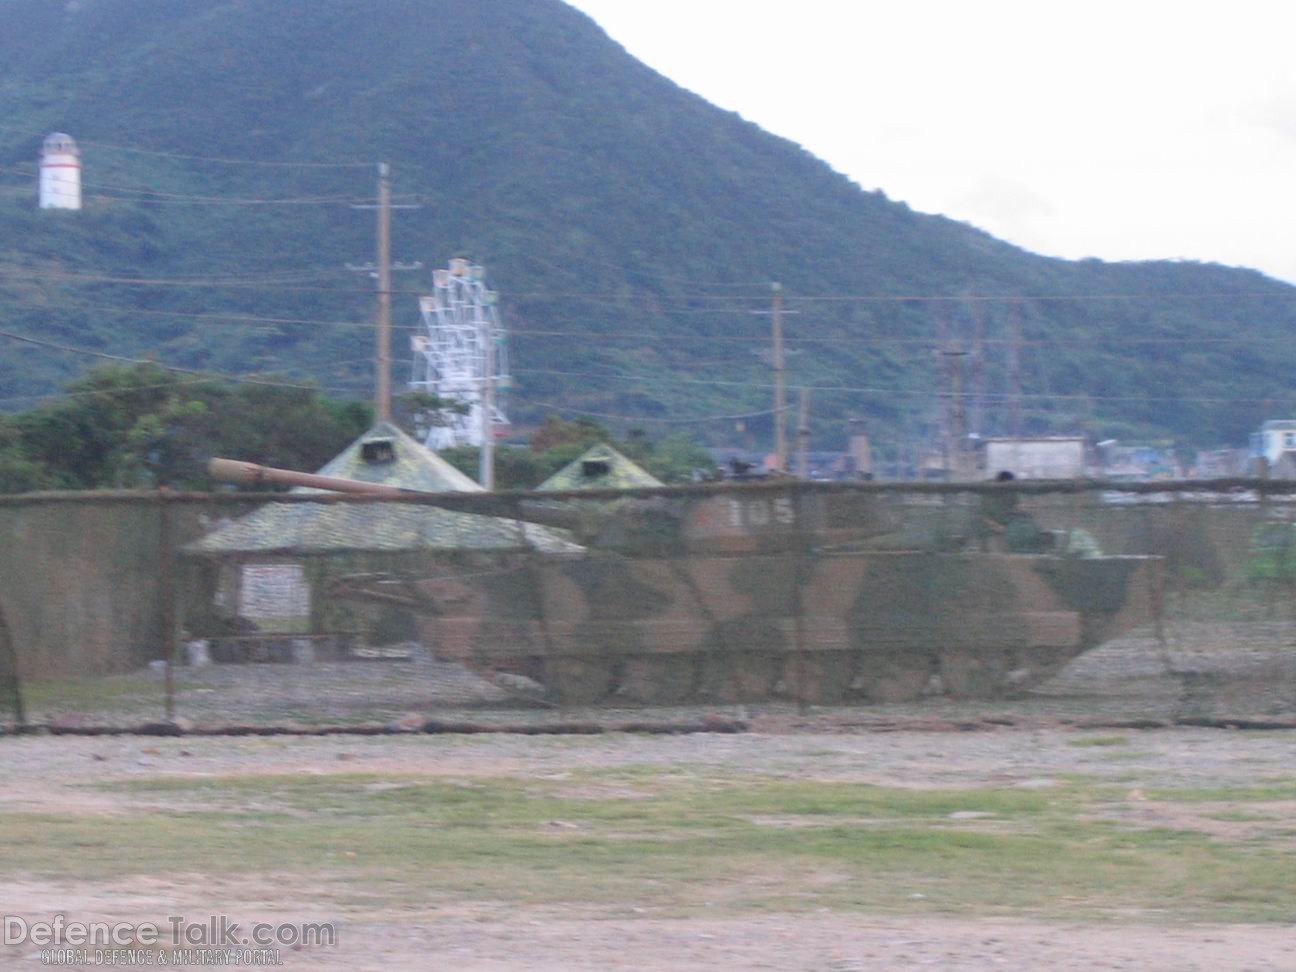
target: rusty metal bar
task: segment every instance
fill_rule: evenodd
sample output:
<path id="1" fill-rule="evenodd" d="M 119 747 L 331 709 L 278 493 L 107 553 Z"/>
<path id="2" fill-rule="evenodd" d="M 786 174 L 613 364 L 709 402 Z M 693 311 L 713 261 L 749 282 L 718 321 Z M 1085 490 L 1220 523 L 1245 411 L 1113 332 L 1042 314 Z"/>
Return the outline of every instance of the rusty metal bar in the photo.
<path id="1" fill-rule="evenodd" d="M 11 695 L 15 724 L 20 727 L 25 727 L 27 723 L 25 704 L 22 688 L 17 651 L 10 634 L 4 615 L 0 611 L 0 648 L 3 652 L 2 666 L 0 670 L 7 669 L 10 677 Z"/>
<path id="2" fill-rule="evenodd" d="M 164 708 L 167 721 L 175 721 L 175 694 L 174 665 L 176 650 L 176 585 L 173 542 L 172 515 L 165 486 L 157 490 L 159 524 L 158 535 L 158 562 L 159 568 L 158 607 L 160 631 L 164 665 Z"/>
<path id="3" fill-rule="evenodd" d="M 551 503 L 562 500 L 592 500 L 630 498 L 688 498 L 738 493 L 755 495 L 787 489 L 787 478 L 758 482 L 725 481 L 657 487 L 540 492 L 524 491 L 423 493 L 400 491 L 394 495 L 261 492 L 168 492 L 166 503 L 245 506 L 258 503 L 360 503 L 391 502 L 433 506 L 487 514 L 507 508 L 507 503 L 526 499 Z M 1296 495 L 1296 480 L 1267 480 L 1241 477 L 1210 480 L 1185 480 L 1137 482 L 1086 479 L 1072 480 L 941 482 L 818 481 L 797 483 L 796 487 L 818 493 L 941 494 L 1011 492 L 1034 495 L 1104 492 L 1124 494 L 1196 493 L 1222 495 L 1252 492 L 1269 496 Z M 37 492 L 0 496 L 0 507 L 90 502 L 111 505 L 151 504 L 158 501 L 154 490 L 82 490 Z"/>

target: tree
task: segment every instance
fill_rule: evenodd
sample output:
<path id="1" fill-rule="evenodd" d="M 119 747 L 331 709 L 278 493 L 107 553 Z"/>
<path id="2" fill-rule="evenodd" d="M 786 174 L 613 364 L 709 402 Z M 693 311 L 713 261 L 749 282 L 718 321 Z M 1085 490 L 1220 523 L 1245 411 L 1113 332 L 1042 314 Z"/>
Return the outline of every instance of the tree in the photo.
<path id="1" fill-rule="evenodd" d="M 50 486 L 81 489 L 150 487 L 163 484 L 179 488 L 211 488 L 204 463 L 215 455 L 309 471 L 319 467 L 370 426 L 370 411 L 364 402 L 327 400 L 317 389 L 272 383 L 232 385 L 214 380 L 195 379 L 150 365 L 97 368 L 68 387 L 68 397 L 18 415 L 11 423 L 17 446 L 0 444 L 0 455 L 7 456 L 8 479 L 0 478 L 0 487 L 12 491 Z"/>
<path id="2" fill-rule="evenodd" d="M 612 434 L 599 423 L 587 418 L 580 418 L 573 420 L 566 420 L 550 415 L 531 436 L 530 448 L 533 452 L 542 453 L 559 446 L 576 447 L 576 455 L 593 444 L 604 441 L 612 441 Z"/>
<path id="3" fill-rule="evenodd" d="M 700 470 L 708 472 L 714 470 L 715 462 L 710 453 L 688 433 L 678 432 L 669 435 L 650 446 L 650 452 L 641 458 L 631 455 L 656 477 L 666 483 L 686 482 L 692 479 L 694 472 Z"/>
<path id="4" fill-rule="evenodd" d="M 691 481 L 695 470 L 712 470 L 714 462 L 709 452 L 687 433 L 673 433 L 654 443 L 642 430 L 631 430 L 624 439 L 618 439 L 600 425 L 584 420 L 573 422 L 550 418 L 533 436 L 529 449 L 504 446 L 496 449 L 496 484 L 498 489 L 532 489 L 576 459 L 593 444 L 606 442 L 666 483 Z M 441 450 L 439 455 L 475 480 L 479 472 L 479 451 L 475 446 Z"/>
<path id="5" fill-rule="evenodd" d="M 13 422 L 0 415 L 0 493 L 16 493 L 57 487 L 58 482 L 40 463 L 32 459 L 24 450 L 19 433 Z"/>
<path id="6" fill-rule="evenodd" d="M 495 485 L 498 490 L 531 490 L 550 474 L 541 458 L 526 448 L 506 446 L 497 446 L 495 453 Z M 480 449 L 475 446 L 462 446 L 442 450 L 437 454 L 475 481 L 480 473 Z"/>

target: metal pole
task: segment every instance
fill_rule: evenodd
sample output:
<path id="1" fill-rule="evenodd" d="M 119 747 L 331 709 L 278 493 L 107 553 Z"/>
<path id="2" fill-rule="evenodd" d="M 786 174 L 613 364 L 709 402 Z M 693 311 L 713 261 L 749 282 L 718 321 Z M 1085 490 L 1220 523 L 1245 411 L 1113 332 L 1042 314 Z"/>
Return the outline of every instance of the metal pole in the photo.
<path id="1" fill-rule="evenodd" d="M 12 705 L 15 725 L 19 727 L 26 727 L 27 720 L 17 648 L 12 639 L 3 614 L 0 612 L 0 674 L 7 671 L 9 675 Z"/>
<path id="2" fill-rule="evenodd" d="M 797 436 L 797 473 L 800 478 L 809 479 L 809 472 L 808 448 L 810 431 L 809 424 L 809 389 L 803 386 L 799 391 L 799 402 Z"/>
<path id="3" fill-rule="evenodd" d="M 788 460 L 788 453 L 785 422 L 786 402 L 785 387 L 785 363 L 783 329 L 783 297 L 781 283 L 774 282 L 771 286 L 773 291 L 772 320 L 772 360 L 774 387 L 775 461 L 777 470 L 782 471 L 787 470 Z"/>
<path id="4" fill-rule="evenodd" d="M 1015 301 L 1010 305 L 1012 316 L 1012 330 L 1009 348 L 1009 432 L 1014 437 L 1020 437 L 1022 433 L 1021 349 L 1022 335 L 1022 305 L 1020 301 Z"/>
<path id="5" fill-rule="evenodd" d="M 938 301 L 932 307 L 936 327 L 938 352 L 940 356 L 940 390 L 938 394 L 939 416 L 939 446 L 943 468 L 948 472 L 952 465 L 952 412 L 949 394 L 949 374 L 950 364 L 947 355 L 949 350 L 948 329 L 945 303 Z"/>
<path id="6" fill-rule="evenodd" d="M 970 359 L 971 376 L 970 387 L 969 432 L 979 434 L 985 434 L 985 402 L 987 394 L 986 343 L 985 339 L 986 321 L 986 311 L 985 304 L 977 299 L 974 292 L 972 303 L 972 311 L 974 319 L 973 351 Z"/>
<path id="7" fill-rule="evenodd" d="M 377 219 L 377 299 L 375 417 L 379 422 L 391 420 L 391 251 L 390 165 L 382 161 L 378 166 L 379 173 Z"/>
<path id="8" fill-rule="evenodd" d="M 968 353 L 956 347 L 942 351 L 942 355 L 947 363 L 950 392 L 950 419 L 946 434 L 946 465 L 951 479 L 958 480 L 970 478 L 966 466 L 966 415 L 963 397 L 962 374 L 962 359 Z"/>
<path id="9" fill-rule="evenodd" d="M 495 448 L 493 415 L 495 410 L 495 373 L 496 368 L 495 337 L 490 314 L 483 314 L 481 324 L 481 336 L 484 343 L 484 367 L 481 412 L 482 445 L 480 452 L 480 468 L 479 481 L 484 490 L 494 491 L 495 455 Z"/>
<path id="10" fill-rule="evenodd" d="M 174 565 L 171 514 L 165 487 L 158 487 L 159 513 L 159 533 L 158 568 L 160 573 L 159 586 L 159 618 L 164 665 L 165 717 L 167 721 L 175 721 L 175 695 L 174 672 L 176 621 L 176 585 Z"/>

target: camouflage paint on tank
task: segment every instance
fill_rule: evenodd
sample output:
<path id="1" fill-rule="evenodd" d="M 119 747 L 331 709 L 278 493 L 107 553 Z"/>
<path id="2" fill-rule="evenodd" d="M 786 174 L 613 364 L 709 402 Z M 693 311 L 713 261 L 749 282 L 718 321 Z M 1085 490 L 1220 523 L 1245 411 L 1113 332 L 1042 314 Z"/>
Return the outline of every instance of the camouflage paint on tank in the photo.
<path id="1" fill-rule="evenodd" d="M 1010 554 L 947 550 L 966 508 L 932 504 L 933 537 L 923 549 L 891 549 L 902 526 L 884 502 L 871 512 L 859 494 L 849 494 L 849 509 L 829 494 L 736 491 L 714 496 L 626 501 L 588 537 L 583 553 L 512 555 L 478 577 L 438 569 L 408 583 L 409 603 L 426 618 L 426 639 L 440 657 L 465 663 L 483 673 L 510 671 L 536 678 L 562 703 L 586 704 L 612 696 L 633 702 L 734 701 L 779 696 L 833 703 L 851 697 L 893 702 L 929 691 L 976 697 L 1020 690 L 1052 674 L 1074 656 L 1151 616 L 1155 559 Z M 363 598 L 377 589 L 360 584 L 344 594 Z"/>

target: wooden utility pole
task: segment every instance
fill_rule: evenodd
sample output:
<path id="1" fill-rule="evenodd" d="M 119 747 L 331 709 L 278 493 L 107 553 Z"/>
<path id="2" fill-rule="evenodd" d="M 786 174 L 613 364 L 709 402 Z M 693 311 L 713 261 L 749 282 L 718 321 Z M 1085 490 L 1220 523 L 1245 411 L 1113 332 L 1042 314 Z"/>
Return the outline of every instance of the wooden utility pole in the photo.
<path id="1" fill-rule="evenodd" d="M 968 419 L 969 423 L 968 432 L 981 435 L 985 434 L 985 407 L 988 377 L 986 355 L 986 307 L 975 292 L 971 296 L 971 309 L 974 320 L 974 331 L 972 353 L 970 361 L 971 374 L 970 379 Z"/>
<path id="2" fill-rule="evenodd" d="M 374 410 L 376 421 L 390 421 L 392 416 L 391 373 L 391 187 L 389 163 L 381 162 L 378 166 L 377 249 L 376 267 L 378 292 L 375 364 L 376 377 Z"/>
<path id="3" fill-rule="evenodd" d="M 780 471 L 786 471 L 788 463 L 788 455 L 785 418 L 786 408 L 785 379 L 785 360 L 783 326 L 783 297 L 781 283 L 774 282 L 771 286 L 773 291 L 771 312 L 772 318 L 772 363 L 774 382 L 774 406 L 775 456 L 776 468 Z"/>
<path id="4" fill-rule="evenodd" d="M 494 431 L 496 350 L 495 337 L 491 316 L 487 314 L 483 316 L 482 335 L 485 356 L 481 405 L 481 422 L 482 444 L 480 451 L 479 482 L 485 491 L 493 491 L 495 487 L 495 438 Z"/>
<path id="5" fill-rule="evenodd" d="M 949 411 L 950 419 L 945 431 L 946 447 L 946 468 L 952 479 L 960 480 L 968 478 L 965 459 L 967 434 L 965 406 L 963 388 L 963 359 L 969 353 L 956 345 L 951 348 L 943 349 L 941 353 L 947 364 L 947 378 L 950 388 Z"/>
<path id="6" fill-rule="evenodd" d="M 1008 363 L 1009 381 L 1009 434 L 1014 437 L 1020 437 L 1022 433 L 1021 349 L 1022 337 L 1022 323 L 1023 309 L 1020 301 L 1013 301 L 1010 306 L 1011 316 L 1011 336 L 1009 344 L 1009 359 Z"/>
<path id="7" fill-rule="evenodd" d="M 391 272 L 422 269 L 422 263 L 391 263 L 391 210 L 396 209 L 412 209 L 421 207 L 409 204 L 393 206 L 391 200 L 391 171 L 388 163 L 378 163 L 378 195 L 376 204 L 354 204 L 351 209 L 364 210 L 372 209 L 377 211 L 376 262 L 357 265 L 347 263 L 347 270 L 369 274 L 377 283 L 377 304 L 375 322 L 375 369 L 374 412 L 376 421 L 390 421 L 392 416 L 391 369 Z"/>
<path id="8" fill-rule="evenodd" d="M 797 475 L 804 480 L 809 478 L 809 467 L 808 450 L 810 430 L 809 423 L 809 388 L 801 387 L 799 391 L 799 401 L 797 435 Z"/>

